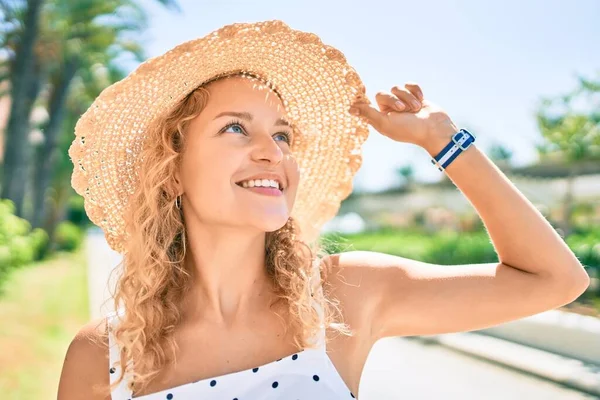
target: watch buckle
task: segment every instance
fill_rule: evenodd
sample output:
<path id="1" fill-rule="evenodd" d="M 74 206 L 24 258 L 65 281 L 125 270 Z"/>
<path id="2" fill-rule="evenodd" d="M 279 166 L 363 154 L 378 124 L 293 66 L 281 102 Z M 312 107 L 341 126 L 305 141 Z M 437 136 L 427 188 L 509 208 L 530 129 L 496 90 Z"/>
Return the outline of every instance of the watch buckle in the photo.
<path id="1" fill-rule="evenodd" d="M 465 150 L 469 147 L 470 143 L 467 144 L 466 147 L 462 147 L 464 146 L 458 142 L 460 141 L 456 139 L 457 134 L 456 136 L 456 134 L 452 136 L 452 140 L 460 149 L 464 151 Z M 466 143 L 469 139 L 469 138 L 468 134 L 462 131 L 461 131 L 457 133 L 462 133 L 463 136 L 467 138 L 465 141 Z M 461 138 L 462 140 L 462 137 Z"/>

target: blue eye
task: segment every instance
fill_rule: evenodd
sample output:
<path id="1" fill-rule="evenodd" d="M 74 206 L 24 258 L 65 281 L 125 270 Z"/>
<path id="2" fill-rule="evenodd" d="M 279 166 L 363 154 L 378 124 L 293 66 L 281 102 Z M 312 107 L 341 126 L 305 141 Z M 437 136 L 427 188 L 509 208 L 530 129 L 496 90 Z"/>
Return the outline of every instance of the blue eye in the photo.
<path id="1" fill-rule="evenodd" d="M 278 137 L 280 136 L 284 138 L 283 140 L 287 143 L 290 144 L 290 138 L 289 134 L 288 134 L 284 132 L 280 132 L 274 137 Z"/>
<path id="2" fill-rule="evenodd" d="M 224 130 L 224 132 L 225 132 L 230 129 L 234 128 L 237 130 L 233 133 L 245 133 L 244 127 L 241 124 L 237 123 L 231 123 L 233 124 L 229 124 Z"/>

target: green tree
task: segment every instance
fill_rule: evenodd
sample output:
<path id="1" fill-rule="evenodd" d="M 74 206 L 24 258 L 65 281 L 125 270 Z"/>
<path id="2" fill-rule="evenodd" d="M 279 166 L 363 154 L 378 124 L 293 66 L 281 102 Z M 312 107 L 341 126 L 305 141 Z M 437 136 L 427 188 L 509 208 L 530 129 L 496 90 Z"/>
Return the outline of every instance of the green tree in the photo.
<path id="1" fill-rule="evenodd" d="M 73 81 L 65 107 L 65 116 L 58 137 L 58 149 L 55 153 L 53 173 L 51 179 L 51 184 L 47 194 L 46 203 L 45 228 L 50 236 L 50 243 L 53 243 L 55 227 L 66 218 L 66 210 L 71 196 L 78 196 L 71 187 L 70 181 L 73 165 L 68 155 L 68 150 L 73 139 L 73 134 L 77 120 L 87 109 L 104 88 L 115 82 L 124 78 L 127 73 L 114 63 L 104 64 L 99 62 L 92 64 L 89 68 L 83 69 Z"/>
<path id="2" fill-rule="evenodd" d="M 33 191 L 33 209 L 32 226 L 46 228 L 49 233 L 53 232 L 54 218 L 48 218 L 46 196 L 57 164 L 59 136 L 65 115 L 67 99 L 70 92 L 70 87 L 76 76 L 90 69 L 94 63 L 112 64 L 115 58 L 129 52 L 141 63 L 144 57 L 142 49 L 135 43 L 124 39 L 122 33 L 140 31 L 145 27 L 145 15 L 140 12 L 133 13 L 117 12 L 124 6 L 116 2 L 101 2 L 97 0 L 80 0 L 76 3 L 66 0 L 60 0 L 53 3 L 54 7 L 48 9 L 46 14 L 44 34 L 45 41 L 56 49 L 56 54 L 45 63 L 49 71 L 48 88 L 48 110 L 49 118 L 44 127 L 44 142 L 36 150 Z M 109 23 L 101 21 L 101 17 L 112 16 Z M 91 76 L 84 73 L 85 78 Z"/>
<path id="3" fill-rule="evenodd" d="M 571 218 L 573 210 L 573 187 L 575 178 L 579 175 L 579 170 L 583 162 L 594 160 L 600 161 L 600 84 L 579 76 L 579 85 L 573 92 L 554 98 L 543 98 L 536 115 L 537 123 L 544 140 L 537 148 L 541 158 L 551 158 L 559 160 L 567 165 L 569 169 L 567 180 L 567 187 L 563 204 L 561 227 L 567 236 L 571 231 Z"/>
<path id="4" fill-rule="evenodd" d="M 69 186 L 70 180 L 66 173 L 73 168 L 63 161 L 68 161 L 67 150 L 72 137 L 75 121 L 89 106 L 95 97 L 107 86 L 123 78 L 126 73 L 118 68 L 115 61 L 127 53 L 140 63 L 146 57 L 139 44 L 133 38 L 147 27 L 147 16 L 142 6 L 136 0 L 48 0 L 42 8 L 38 26 L 41 33 L 35 43 L 37 72 L 38 82 L 45 82 L 39 102 L 47 108 L 48 120 L 43 124 L 44 141 L 36 150 L 34 160 L 22 156 L 16 166 L 7 164 L 3 172 L 4 177 L 13 176 L 14 169 L 23 163 L 27 169 L 34 168 L 32 225 L 46 228 L 50 234 L 65 212 L 60 210 L 71 192 Z M 12 4 L 11 13 L 12 22 L 3 24 L 5 42 L 13 44 L 17 51 L 23 35 L 20 20 L 26 13 L 18 8 L 18 4 Z M 180 10 L 175 0 L 156 0 L 168 8 Z M 7 71 L 11 77 L 15 72 L 14 62 L 9 58 Z M 22 137 L 18 145 L 26 147 L 30 144 Z M 20 204 L 18 213 L 22 214 L 22 198 L 14 203 Z M 7 130 L 7 137 L 19 137 L 11 133 Z M 48 203 L 53 205 L 51 211 L 46 210 Z M 28 179 L 21 179 L 23 187 Z M 104 76 L 99 76 L 99 71 L 104 71 Z"/>
<path id="5" fill-rule="evenodd" d="M 5 133 L 4 158 L 1 198 L 8 198 L 14 202 L 17 216 L 21 216 L 28 170 L 29 149 L 28 142 L 30 114 L 42 84 L 43 74 L 40 70 L 40 66 L 36 59 L 35 47 L 39 33 L 40 19 L 44 0 L 32 0 L 12 2 L 5 0 L 1 0 L 0 7 L 3 17 L 1 21 L 2 37 L 2 48 L 7 49 L 9 53 L 4 70 L 10 72 L 4 76 L 10 83 L 11 108 Z"/>

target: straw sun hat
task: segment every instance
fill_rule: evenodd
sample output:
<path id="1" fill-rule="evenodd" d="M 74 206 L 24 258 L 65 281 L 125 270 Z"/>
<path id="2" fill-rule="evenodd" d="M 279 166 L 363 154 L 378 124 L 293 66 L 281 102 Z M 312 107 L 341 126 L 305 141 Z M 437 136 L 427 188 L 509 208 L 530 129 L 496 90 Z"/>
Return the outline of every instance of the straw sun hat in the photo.
<path id="1" fill-rule="evenodd" d="M 368 135 L 367 122 L 348 113 L 351 103 L 358 99 L 367 101 L 362 81 L 340 51 L 323 43 L 315 34 L 294 30 L 281 21 L 267 21 L 256 23 L 238 23 L 225 26 L 201 38 L 185 42 L 162 55 L 146 61 L 127 77 L 105 89 L 78 121 L 69 154 L 74 165 L 71 183 L 76 192 L 84 197 L 86 211 L 91 221 L 103 229 L 109 245 L 118 252 L 124 253 L 128 236 L 123 217 L 129 198 L 137 184 L 138 155 L 143 145 L 146 129 L 152 121 L 170 112 L 175 105 L 197 87 L 220 76 L 243 72 L 260 77 L 278 93 L 287 111 L 287 116 L 297 129 L 296 138 L 291 150 L 298 162 L 301 176 L 292 216 L 300 225 L 303 240 L 311 241 L 317 238 L 321 227 L 338 212 L 341 203 L 352 191 L 352 179 L 362 163 L 361 148 Z"/>

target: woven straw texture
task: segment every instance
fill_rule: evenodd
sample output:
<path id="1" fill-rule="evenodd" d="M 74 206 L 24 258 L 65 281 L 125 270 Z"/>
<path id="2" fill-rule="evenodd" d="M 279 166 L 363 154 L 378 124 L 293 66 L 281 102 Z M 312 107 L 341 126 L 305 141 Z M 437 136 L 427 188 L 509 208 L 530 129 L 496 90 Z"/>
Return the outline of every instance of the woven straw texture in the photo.
<path id="1" fill-rule="evenodd" d="M 352 191 L 352 179 L 362 163 L 361 148 L 368 135 L 368 129 L 365 121 L 348 113 L 349 106 L 356 99 L 367 101 L 362 81 L 340 51 L 324 44 L 315 34 L 293 30 L 280 20 L 255 23 L 238 23 L 225 26 L 201 38 L 186 42 L 157 57 L 147 60 L 126 78 L 105 89 L 78 121 L 69 153 L 74 165 L 71 183 L 76 192 L 84 197 L 86 211 L 91 221 L 103 229 L 109 245 L 118 252 L 125 252 L 127 237 L 123 215 L 129 199 L 137 184 L 137 157 L 144 143 L 144 132 L 151 122 L 167 112 L 194 89 L 218 76 L 239 72 L 246 72 L 259 76 L 273 86 L 280 96 L 287 111 L 287 116 L 298 130 L 292 150 L 299 164 L 301 176 L 292 216 L 298 221 L 302 234 L 301 239 L 310 242 L 316 239 L 323 224 L 336 215 L 342 202 Z"/>

